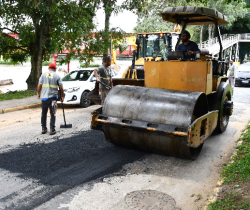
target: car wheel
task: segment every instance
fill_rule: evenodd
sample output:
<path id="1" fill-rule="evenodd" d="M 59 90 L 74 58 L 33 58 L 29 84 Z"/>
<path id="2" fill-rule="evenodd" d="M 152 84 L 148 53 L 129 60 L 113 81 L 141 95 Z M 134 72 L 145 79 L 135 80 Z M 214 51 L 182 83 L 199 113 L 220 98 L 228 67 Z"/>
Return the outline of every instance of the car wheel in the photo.
<path id="1" fill-rule="evenodd" d="M 82 108 L 86 108 L 90 106 L 90 100 L 85 97 L 88 95 L 89 91 L 84 91 L 81 96 L 80 105 Z"/>

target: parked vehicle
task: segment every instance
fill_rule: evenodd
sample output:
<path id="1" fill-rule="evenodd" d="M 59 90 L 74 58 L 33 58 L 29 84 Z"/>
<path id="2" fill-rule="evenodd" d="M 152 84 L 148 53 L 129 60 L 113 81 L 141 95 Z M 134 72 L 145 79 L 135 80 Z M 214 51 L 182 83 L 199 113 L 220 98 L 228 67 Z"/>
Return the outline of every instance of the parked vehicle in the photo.
<path id="1" fill-rule="evenodd" d="M 90 100 L 86 98 L 86 95 L 95 88 L 96 79 L 94 75 L 94 68 L 86 68 L 84 69 L 76 70 L 72 71 L 66 75 L 62 78 L 63 85 L 65 97 L 64 100 L 64 104 L 78 104 L 82 107 L 85 108 L 89 106 L 90 106 Z M 115 77 L 118 73 L 113 70 L 112 71 L 112 77 Z"/>
<path id="2" fill-rule="evenodd" d="M 235 86 L 237 86 L 250 85 L 250 65 L 249 65 L 244 64 L 239 66 L 236 72 L 235 79 Z"/>

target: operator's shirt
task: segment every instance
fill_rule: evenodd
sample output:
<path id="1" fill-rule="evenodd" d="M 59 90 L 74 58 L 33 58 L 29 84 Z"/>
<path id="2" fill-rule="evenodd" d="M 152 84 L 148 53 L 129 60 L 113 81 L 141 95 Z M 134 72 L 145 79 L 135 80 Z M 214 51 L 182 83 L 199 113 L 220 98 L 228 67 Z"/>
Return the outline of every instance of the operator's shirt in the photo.
<path id="1" fill-rule="evenodd" d="M 235 76 L 235 72 L 236 68 L 234 64 L 232 65 L 230 65 L 229 70 L 229 77 L 234 77 Z"/>
<path id="2" fill-rule="evenodd" d="M 189 54 L 186 52 L 191 51 L 200 51 L 197 44 L 195 42 L 191 41 L 190 40 L 186 46 L 184 43 L 180 44 L 177 48 L 177 51 L 184 51 L 184 55 L 186 59 L 192 58 L 196 59 L 195 54 L 191 55 L 187 55 Z"/>
<path id="3" fill-rule="evenodd" d="M 62 81 L 59 75 L 52 71 L 48 71 L 50 72 L 43 73 L 40 78 L 38 83 L 42 85 L 41 96 L 41 100 L 44 101 L 48 100 L 49 99 L 54 98 L 56 99 L 58 95 L 58 86 L 62 86 Z"/>
<path id="4" fill-rule="evenodd" d="M 97 70 L 97 72 L 99 76 L 100 81 L 105 84 L 105 85 L 110 86 L 111 72 L 111 70 L 108 66 L 108 68 L 104 65 L 100 66 Z M 101 89 L 106 89 L 106 87 L 104 85 L 100 84 L 99 87 Z"/>

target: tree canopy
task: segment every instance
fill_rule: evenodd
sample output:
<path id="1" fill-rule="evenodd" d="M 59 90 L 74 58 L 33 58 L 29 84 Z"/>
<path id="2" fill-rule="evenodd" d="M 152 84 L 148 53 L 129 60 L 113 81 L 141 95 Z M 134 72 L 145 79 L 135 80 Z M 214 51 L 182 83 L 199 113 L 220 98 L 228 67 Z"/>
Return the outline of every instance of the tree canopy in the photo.
<path id="1" fill-rule="evenodd" d="M 243 17 L 246 11 L 245 6 L 246 6 L 245 2 L 238 1 L 218 0 L 207 0 L 202 1 L 182 0 L 157 0 L 153 1 L 148 1 L 138 16 L 137 25 L 134 29 L 137 33 L 141 32 L 168 31 L 172 31 L 174 24 L 169 22 L 163 21 L 160 15 L 165 8 L 169 6 L 197 6 L 213 8 L 227 15 L 229 21 L 229 25 L 224 27 L 228 28 L 232 27 L 233 22 L 235 22 L 238 17 Z M 200 35 L 200 26 L 187 26 L 193 40 L 199 43 Z M 209 28 L 206 26 L 203 32 L 206 37 L 204 38 L 208 38 L 208 32 L 207 34 Z M 209 35 L 211 36 L 212 31 Z M 213 29 L 211 27 L 211 32 Z"/>
<path id="2" fill-rule="evenodd" d="M 27 81 L 29 88 L 35 88 L 42 71 L 42 60 L 58 49 L 59 49 L 67 43 L 76 44 L 81 42 L 81 36 L 87 33 L 94 28 L 93 19 L 96 3 L 92 1 L 70 0 L 25 0 L 0 0 L 0 17 L 2 21 L 0 28 L 0 53 L 5 59 L 10 58 L 13 62 L 24 61 L 26 56 L 31 56 L 31 73 Z M 7 35 L 6 33 L 18 34 L 19 38 L 17 39 Z"/>
<path id="3" fill-rule="evenodd" d="M 102 7 L 104 11 L 105 15 L 105 20 L 104 18 L 105 24 L 105 26 L 101 33 L 103 37 L 103 43 L 104 47 L 103 52 L 103 57 L 107 56 L 109 47 L 111 42 L 109 38 L 110 36 L 110 18 L 112 14 L 112 13 L 117 14 L 120 12 L 122 12 L 124 10 L 128 10 L 132 12 L 137 13 L 141 12 L 144 5 L 144 0 L 136 0 L 138 1 L 130 0 L 125 0 L 121 1 L 120 0 L 121 4 L 118 4 L 118 0 L 99 0 L 98 3 L 98 7 L 100 8 Z"/>
<path id="4" fill-rule="evenodd" d="M 110 29 L 109 24 L 111 13 L 118 13 L 123 10 L 129 10 L 133 12 L 137 12 L 141 10 L 144 0 L 135 1 L 131 0 L 124 0 L 119 6 L 116 0 L 28 0 L 0 0 L 0 53 L 5 59 L 10 59 L 14 63 L 26 61 L 27 56 L 31 56 L 31 74 L 27 80 L 28 88 L 34 89 L 42 72 L 42 61 L 47 59 L 51 54 L 60 52 L 66 49 L 70 52 L 66 58 L 61 61 L 65 62 L 76 56 L 80 56 L 80 61 L 84 61 L 88 64 L 93 58 L 94 54 L 102 54 L 107 55 L 109 49 L 111 44 L 111 30 L 113 39 L 113 46 L 117 48 L 124 35 L 122 31 L 118 28 L 114 28 Z M 96 31 L 93 19 L 97 10 L 103 6 L 105 13 L 105 28 L 100 31 Z M 16 38 L 7 34 L 18 35 Z M 82 47 L 84 43 L 84 50 Z"/>
<path id="5" fill-rule="evenodd" d="M 245 9 L 246 11 L 242 14 L 238 14 L 241 16 L 238 16 L 236 20 L 232 25 L 231 27 L 227 28 L 222 28 L 221 32 L 224 34 L 236 34 L 241 33 L 239 34 L 245 33 L 249 33 L 250 29 L 250 0 L 246 0 L 245 2 L 246 6 Z M 246 43 L 242 42 L 244 43 L 240 43 L 240 51 L 239 56 L 242 63 L 244 59 L 246 54 L 249 55 L 250 55 L 250 43 L 248 42 Z"/>

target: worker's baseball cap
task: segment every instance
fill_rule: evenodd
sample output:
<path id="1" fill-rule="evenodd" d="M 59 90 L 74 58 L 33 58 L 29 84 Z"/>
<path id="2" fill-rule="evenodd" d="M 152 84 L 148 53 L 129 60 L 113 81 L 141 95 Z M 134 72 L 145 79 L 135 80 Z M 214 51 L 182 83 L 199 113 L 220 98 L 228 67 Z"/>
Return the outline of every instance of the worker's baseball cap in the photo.
<path id="1" fill-rule="evenodd" d="M 54 63 L 50 63 L 49 66 L 49 68 L 56 68 L 56 64 Z"/>
<path id="2" fill-rule="evenodd" d="M 180 33 L 187 36 L 187 38 L 190 38 L 191 37 L 190 33 L 186 30 L 184 30 Z"/>

